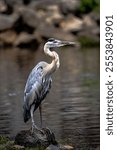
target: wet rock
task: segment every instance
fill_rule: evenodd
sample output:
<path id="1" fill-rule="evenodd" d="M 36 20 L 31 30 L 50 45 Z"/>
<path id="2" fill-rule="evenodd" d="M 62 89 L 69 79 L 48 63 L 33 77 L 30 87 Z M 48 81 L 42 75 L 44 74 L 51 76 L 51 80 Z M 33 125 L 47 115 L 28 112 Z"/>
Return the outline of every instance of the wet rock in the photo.
<path id="1" fill-rule="evenodd" d="M 71 0 L 73 1 L 69 0 L 61 0 L 60 7 L 63 14 L 69 14 L 71 11 L 73 13 L 75 10 L 77 6 L 77 9 L 80 5 L 80 1 L 78 0 Z"/>
<path id="2" fill-rule="evenodd" d="M 45 2 L 41 0 L 8 0 L 0 0 L 0 13 L 1 11 L 0 18 L 0 46 L 5 44 L 10 44 L 14 46 L 21 46 L 21 48 L 26 46 L 33 47 L 33 45 L 37 47 L 40 42 L 42 42 L 43 39 L 47 39 L 51 37 L 55 37 L 56 38 L 65 40 L 76 41 L 80 36 L 93 37 L 99 40 L 99 36 L 100 32 L 99 28 L 100 18 L 96 13 L 92 12 L 88 14 L 80 14 L 80 18 L 76 16 L 76 7 L 78 8 L 80 4 L 80 1 L 76 0 L 59 0 L 61 1 L 55 0 L 56 1 L 49 0 Z M 11 38 L 9 38 L 10 36 L 11 34 Z M 31 43 L 32 46 L 30 46 Z M 6 36 L 8 35 L 9 37 Z"/>
<path id="3" fill-rule="evenodd" d="M 0 3 L 0 11 L 1 13 L 6 11 L 7 9 L 7 5 L 6 5 L 4 0 L 1 0 Z"/>
<path id="4" fill-rule="evenodd" d="M 22 6 L 20 7 L 16 7 L 17 10 L 16 10 L 20 17 L 22 17 L 22 18 L 24 22 L 25 23 L 31 27 L 36 28 L 37 28 L 39 23 L 40 23 L 40 19 L 39 21 L 40 18 L 38 17 L 36 12 L 32 9 Z"/>
<path id="5" fill-rule="evenodd" d="M 35 39 L 33 35 L 31 34 L 29 34 L 25 32 L 21 32 L 17 38 L 14 44 L 16 46 L 21 45 L 19 44 L 29 43 L 33 40 Z"/>
<path id="6" fill-rule="evenodd" d="M 47 150 L 71 150 L 75 149 L 71 146 L 69 145 L 65 145 L 59 144 L 61 145 L 50 145 L 50 146 L 45 149 Z"/>
<path id="7" fill-rule="evenodd" d="M 57 6 L 59 4 L 55 1 L 50 0 L 46 1 L 46 3 L 43 1 L 38 1 L 40 0 L 36 1 L 31 1 L 31 3 L 27 6 L 30 8 L 36 11 L 37 12 L 40 10 L 45 10 L 46 11 L 49 5 L 50 6 L 54 6 L 52 5 L 56 6 L 55 5 Z"/>
<path id="8" fill-rule="evenodd" d="M 89 15 L 84 15 L 83 18 L 83 24 L 86 26 L 90 26 L 91 27 L 95 25 L 96 26 L 97 25 L 94 19 L 91 19 L 93 18 Z"/>
<path id="9" fill-rule="evenodd" d="M 6 30 L 12 28 L 15 22 L 18 18 L 18 16 L 19 15 L 15 14 L 10 15 L 0 14 L 0 31 Z"/>
<path id="10" fill-rule="evenodd" d="M 21 16 L 20 16 L 15 23 L 12 29 L 18 34 L 20 34 L 22 32 L 26 32 L 30 34 L 32 34 L 34 30 L 34 28 L 26 24 Z"/>
<path id="11" fill-rule="evenodd" d="M 14 47 L 15 46 L 22 48 L 27 48 L 35 50 L 38 48 L 38 44 L 39 44 L 35 37 L 36 36 L 34 36 L 31 34 L 25 32 L 21 32 L 17 38 L 14 43 Z"/>
<path id="12" fill-rule="evenodd" d="M 22 146 L 29 147 L 34 147 L 43 148 L 47 148 L 50 144 L 57 145 L 57 143 L 55 139 L 54 133 L 51 132 L 50 129 L 44 128 L 40 130 L 34 129 L 34 131 L 32 134 L 31 130 L 23 130 L 18 133 L 15 138 L 15 143 Z"/>
<path id="13" fill-rule="evenodd" d="M 25 150 L 25 147 L 23 146 L 18 145 L 14 145 L 13 148 L 17 150 Z"/>
<path id="14" fill-rule="evenodd" d="M 51 37 L 53 37 L 59 39 L 73 41 L 75 40 L 75 36 L 74 36 L 70 33 L 63 31 L 60 29 L 53 26 L 48 26 L 50 25 L 45 26 L 44 25 L 40 26 L 37 30 L 35 30 L 34 34 L 37 39 L 41 39 L 42 38 L 47 39 Z"/>
<path id="15" fill-rule="evenodd" d="M 100 25 L 100 14 L 99 14 L 95 12 L 91 12 L 90 14 L 89 12 L 89 16 L 96 22 L 99 27 Z"/>
<path id="16" fill-rule="evenodd" d="M 94 26 L 95 27 L 86 27 L 82 30 L 79 32 L 78 33 L 79 38 L 80 37 L 84 36 L 89 37 L 91 37 L 95 39 L 95 38 L 98 39 L 99 39 L 100 29 L 99 28 Z"/>
<path id="17" fill-rule="evenodd" d="M 55 1 L 51 0 L 47 0 L 45 1 L 39 0 L 31 0 L 30 4 L 27 6 L 35 10 L 44 9 L 45 9 L 49 6 L 58 5 L 61 3 L 61 0 L 53 0 Z"/>
<path id="18" fill-rule="evenodd" d="M 47 23 L 52 25 L 56 23 L 59 23 L 61 19 L 63 19 L 64 18 L 60 11 L 59 7 L 60 6 L 56 5 L 49 6 L 51 5 L 47 6 L 45 7 L 47 8 L 39 8 L 35 11 L 37 16 L 38 16 L 38 20 L 39 19 L 38 25 L 43 22 L 43 23 Z"/>
<path id="19" fill-rule="evenodd" d="M 57 24 L 58 23 L 64 18 L 60 11 L 59 7 L 57 6 L 59 5 L 51 5 L 53 6 L 48 6 L 47 9 L 47 14 L 46 12 L 47 16 L 46 14 L 46 19 L 45 19 L 47 23 L 52 24 Z"/>
<path id="20" fill-rule="evenodd" d="M 81 19 L 76 17 L 72 15 L 69 15 L 68 17 L 63 20 L 60 24 L 60 27 L 65 31 L 71 32 L 78 31 L 82 29 L 82 25 L 83 23 Z"/>
<path id="21" fill-rule="evenodd" d="M 60 145 L 60 150 L 73 150 L 74 148 L 72 146 L 68 145 Z"/>
<path id="22" fill-rule="evenodd" d="M 95 18 L 94 20 L 91 15 L 84 15 L 82 20 L 83 24 L 82 23 L 82 28 L 77 34 L 78 37 L 86 37 L 94 40 L 98 42 L 99 42 L 100 29 L 96 21 L 95 22 Z"/>
<path id="23" fill-rule="evenodd" d="M 13 45 L 15 40 L 16 40 L 17 36 L 16 32 L 11 30 L 7 30 L 5 31 L 0 33 L 0 41 L 4 44 L 2 45 L 8 44 Z"/>
<path id="24" fill-rule="evenodd" d="M 5 0 L 7 4 L 13 7 L 15 5 L 22 5 L 23 4 L 23 0 Z"/>

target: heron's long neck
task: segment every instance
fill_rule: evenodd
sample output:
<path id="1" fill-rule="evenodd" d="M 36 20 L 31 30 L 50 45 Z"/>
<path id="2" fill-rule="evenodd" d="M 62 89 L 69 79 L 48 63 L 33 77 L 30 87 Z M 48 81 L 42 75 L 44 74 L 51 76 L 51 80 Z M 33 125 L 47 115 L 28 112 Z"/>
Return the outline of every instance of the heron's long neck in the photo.
<path id="1" fill-rule="evenodd" d="M 52 62 L 47 66 L 46 70 L 48 74 L 52 74 L 53 72 L 59 68 L 60 64 L 59 58 L 58 54 L 54 51 L 50 51 L 50 50 L 45 44 L 44 49 L 45 54 L 46 54 L 52 58 Z"/>

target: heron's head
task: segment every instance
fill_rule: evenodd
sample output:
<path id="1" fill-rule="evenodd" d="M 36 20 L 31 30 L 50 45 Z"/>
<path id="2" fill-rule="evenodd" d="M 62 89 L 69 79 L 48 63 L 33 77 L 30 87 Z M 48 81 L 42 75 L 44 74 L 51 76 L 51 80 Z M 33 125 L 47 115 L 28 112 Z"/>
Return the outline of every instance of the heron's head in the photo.
<path id="1" fill-rule="evenodd" d="M 47 43 L 45 45 L 49 48 L 59 47 L 67 45 L 74 45 L 75 43 L 74 42 L 64 41 L 58 40 L 53 38 L 49 38 L 51 39 L 48 39 Z"/>

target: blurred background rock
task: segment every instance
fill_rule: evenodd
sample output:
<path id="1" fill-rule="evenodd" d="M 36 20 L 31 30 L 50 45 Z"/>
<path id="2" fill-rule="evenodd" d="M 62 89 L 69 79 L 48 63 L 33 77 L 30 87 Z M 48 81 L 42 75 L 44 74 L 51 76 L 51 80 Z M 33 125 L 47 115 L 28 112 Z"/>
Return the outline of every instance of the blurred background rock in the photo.
<path id="1" fill-rule="evenodd" d="M 58 39 L 74 41 L 79 41 L 84 46 L 90 46 L 99 45 L 99 41 L 100 31 L 99 27 L 100 23 L 99 10 L 99 0 L 53 0 L 0 0 L 0 47 L 6 46 L 10 46 L 23 48 L 27 47 L 33 49 L 37 49 L 41 42 L 42 42 L 51 37 L 54 37 Z"/>

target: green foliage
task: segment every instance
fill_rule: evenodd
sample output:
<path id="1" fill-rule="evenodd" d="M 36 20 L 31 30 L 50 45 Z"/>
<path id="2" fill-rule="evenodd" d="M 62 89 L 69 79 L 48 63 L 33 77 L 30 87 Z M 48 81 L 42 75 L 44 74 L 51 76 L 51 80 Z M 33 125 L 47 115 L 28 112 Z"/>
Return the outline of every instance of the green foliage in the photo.
<path id="1" fill-rule="evenodd" d="M 99 41 L 98 41 L 94 38 L 83 36 L 79 38 L 78 41 L 80 42 L 82 47 L 99 47 L 100 43 L 99 45 Z"/>
<path id="2" fill-rule="evenodd" d="M 6 144 L 9 140 L 9 139 L 3 136 L 0 136 L 0 144 Z"/>
<path id="3" fill-rule="evenodd" d="M 16 145 L 15 145 L 14 141 L 10 141 L 10 139 L 6 137 L 2 136 L 0 136 L 0 150 L 9 150 L 7 149 L 12 150 L 18 150 L 21 148 L 19 147 Z M 39 147 L 33 148 L 34 147 L 30 148 L 26 147 L 28 148 L 25 148 L 25 150 L 46 150 L 43 148 L 37 148 Z"/>
<path id="4" fill-rule="evenodd" d="M 100 6 L 100 1 L 98 0 L 81 0 L 81 4 L 79 10 L 80 13 L 88 13 L 92 11 L 99 12 Z"/>

